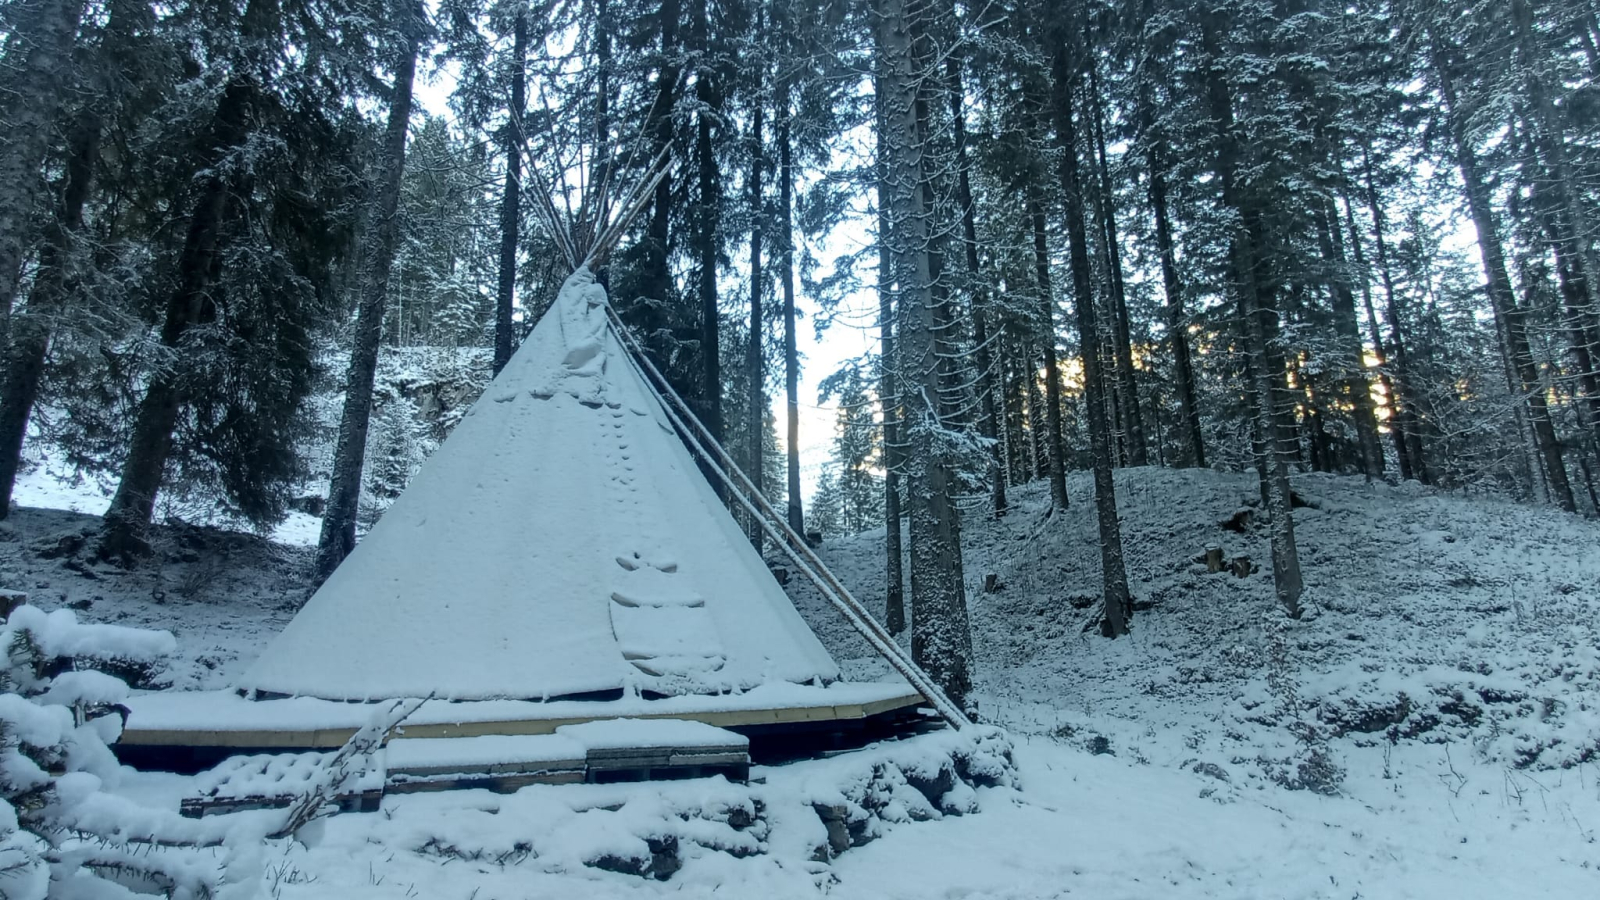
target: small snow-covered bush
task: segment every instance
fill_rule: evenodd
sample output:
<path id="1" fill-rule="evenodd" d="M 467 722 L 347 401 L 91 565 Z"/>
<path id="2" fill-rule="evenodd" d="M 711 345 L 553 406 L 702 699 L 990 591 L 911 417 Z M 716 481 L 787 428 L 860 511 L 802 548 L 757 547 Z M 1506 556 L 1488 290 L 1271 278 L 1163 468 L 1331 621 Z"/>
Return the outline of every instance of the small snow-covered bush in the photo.
<path id="1" fill-rule="evenodd" d="M 175 815 L 144 809 L 101 790 L 114 785 L 121 771 L 108 746 L 119 735 L 123 720 L 118 705 L 127 695 L 127 684 L 114 676 L 79 667 L 83 661 L 100 661 L 124 669 L 155 672 L 176 646 L 171 633 L 80 623 L 70 610 L 50 613 L 26 605 L 14 611 L 0 630 L 0 838 L 0 897 L 15 900 L 132 897 L 130 886 L 158 889 L 173 897 L 215 897 L 218 880 L 210 861 L 186 856 L 179 846 L 206 843 L 205 838 Z"/>

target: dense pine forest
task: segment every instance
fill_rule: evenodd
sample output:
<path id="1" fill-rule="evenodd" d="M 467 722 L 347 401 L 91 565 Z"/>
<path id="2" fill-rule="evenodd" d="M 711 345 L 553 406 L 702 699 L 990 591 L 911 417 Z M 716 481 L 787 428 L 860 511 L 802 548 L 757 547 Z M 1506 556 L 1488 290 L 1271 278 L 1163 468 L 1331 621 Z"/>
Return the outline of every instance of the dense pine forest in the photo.
<path id="1" fill-rule="evenodd" d="M 1090 503 L 1097 512 L 1101 634 L 1114 639 L 1136 628 L 1113 473 L 1123 467 L 1203 467 L 1254 474 L 1269 527 L 1274 594 L 1289 617 L 1303 608 L 1291 475 L 1323 471 L 1495 496 L 1596 516 L 1600 441 L 1600 5 L 1587 0 L 1212 0 L 765 2 L 761 0 L 251 0 L 247 2 L 4 0 L 0 70 L 0 517 L 21 471 L 50 459 L 115 491 L 94 551 L 101 560 L 139 567 L 162 511 L 193 501 L 264 528 L 298 507 L 323 518 L 317 570 L 325 578 L 548 307 L 564 276 L 560 237 L 667 158 L 667 174 L 599 272 L 620 315 L 700 418 L 800 530 L 837 534 L 908 521 L 909 558 L 894 527 L 884 555 L 889 629 L 911 628 L 916 659 L 958 700 L 972 683 L 961 522 L 1007 515 L 1016 488 L 1045 481 L 1054 510 Z M 800 329 L 871 327 L 879 349 L 824 379 L 840 421 L 834 436 L 800 436 Z M 832 440 L 834 460 L 805 509 L 798 447 Z M 1091 471 L 1092 493 L 1068 492 L 1073 471 Z"/>

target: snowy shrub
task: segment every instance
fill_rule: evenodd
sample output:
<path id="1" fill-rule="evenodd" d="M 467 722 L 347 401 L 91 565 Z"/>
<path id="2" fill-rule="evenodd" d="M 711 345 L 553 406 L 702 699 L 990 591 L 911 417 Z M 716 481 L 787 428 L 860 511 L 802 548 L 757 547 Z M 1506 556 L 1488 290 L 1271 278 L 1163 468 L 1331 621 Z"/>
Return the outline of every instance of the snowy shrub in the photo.
<path id="1" fill-rule="evenodd" d="M 170 633 L 107 625 L 81 624 L 70 609 L 47 613 L 35 607 L 23 606 L 13 612 L 6 623 L 7 646 L 12 661 L 0 675 L 0 688 L 7 690 L 26 690 L 70 671 L 95 670 L 113 675 L 119 680 L 141 686 L 149 683 L 164 669 L 167 658 L 176 650 L 176 644 Z"/>
<path id="2" fill-rule="evenodd" d="M 388 507 L 402 492 L 431 449 L 427 445 L 423 427 L 417 417 L 415 404 L 397 391 L 376 392 L 373 427 L 368 442 L 367 457 L 370 461 L 366 479 L 366 488 L 373 506 L 380 510 Z"/>
<path id="3" fill-rule="evenodd" d="M 1293 668 L 1287 631 L 1289 622 L 1274 611 L 1267 625 L 1267 688 L 1276 701 L 1278 716 L 1294 739 L 1295 749 L 1290 758 L 1274 760 L 1262 756 L 1261 765 L 1272 780 L 1291 790 L 1308 790 L 1329 796 L 1338 794 L 1345 775 L 1344 771 L 1333 758 L 1326 731 L 1303 716 L 1306 706 L 1300 698 Z"/>
<path id="4" fill-rule="evenodd" d="M 210 859 L 178 845 L 220 844 L 220 838 L 207 838 L 200 824 L 139 807 L 101 790 L 114 785 L 121 771 L 108 746 L 121 732 L 120 702 L 127 696 L 127 684 L 111 675 L 78 667 L 81 660 L 100 660 L 143 671 L 158 669 L 175 646 L 172 634 L 105 625 L 80 624 L 69 610 L 48 613 L 25 605 L 14 611 L 0 630 L 0 800 L 0 897 L 15 900 L 132 897 L 131 887 L 159 890 L 173 897 L 203 898 L 218 896 L 219 878 Z"/>

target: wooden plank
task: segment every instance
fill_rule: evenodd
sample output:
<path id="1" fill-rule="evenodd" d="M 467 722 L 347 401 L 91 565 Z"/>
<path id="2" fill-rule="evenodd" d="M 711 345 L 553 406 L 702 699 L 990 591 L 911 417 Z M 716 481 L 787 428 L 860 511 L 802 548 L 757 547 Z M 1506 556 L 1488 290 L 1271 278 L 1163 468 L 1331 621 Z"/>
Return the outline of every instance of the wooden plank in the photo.
<path id="1" fill-rule="evenodd" d="M 523 763 L 515 762 L 495 764 L 484 766 L 411 766 L 400 768 L 391 767 L 389 775 L 422 778 L 438 776 L 497 776 L 549 772 L 582 771 L 586 761 L 581 760 L 544 763 Z"/>
<path id="2" fill-rule="evenodd" d="M 298 794 L 285 793 L 280 795 L 257 795 L 237 797 L 197 797 L 185 798 L 180 801 L 180 815 L 190 818 L 202 818 L 208 815 L 219 815 L 242 811 L 269 809 L 286 809 L 298 798 Z M 383 790 L 374 789 L 335 795 L 333 802 L 341 812 L 376 812 L 380 806 Z"/>
<path id="3" fill-rule="evenodd" d="M 453 776 L 406 777 L 392 778 L 386 788 L 386 793 L 397 794 L 431 792 L 461 789 L 485 789 L 500 793 L 511 793 L 533 784 L 576 784 L 586 782 L 585 769 L 495 775 L 473 774 L 461 774 Z"/>
<path id="4" fill-rule="evenodd" d="M 890 698 L 863 704 L 861 708 L 863 717 L 869 717 L 894 710 L 927 704 L 927 699 L 920 694 Z"/>
<path id="5" fill-rule="evenodd" d="M 736 753 L 730 752 L 718 754 L 697 754 L 693 755 L 673 754 L 670 758 L 670 765 L 675 766 L 705 766 L 750 765 L 749 753 L 741 752 Z"/>
<path id="6" fill-rule="evenodd" d="M 336 749 L 348 741 L 355 728 L 336 728 L 313 730 L 290 730 L 140 729 L 135 727 L 125 730 L 118 743 L 133 746 L 204 747 L 230 747 L 264 749 Z M 629 718 L 692 720 L 723 728 L 810 723 L 832 721 L 856 721 L 893 710 L 927 703 L 923 695 L 912 692 L 868 703 L 636 715 Z M 402 732 L 406 738 L 441 738 L 492 735 L 538 735 L 554 733 L 558 727 L 609 718 L 603 715 L 573 717 L 539 718 L 404 725 Z"/>

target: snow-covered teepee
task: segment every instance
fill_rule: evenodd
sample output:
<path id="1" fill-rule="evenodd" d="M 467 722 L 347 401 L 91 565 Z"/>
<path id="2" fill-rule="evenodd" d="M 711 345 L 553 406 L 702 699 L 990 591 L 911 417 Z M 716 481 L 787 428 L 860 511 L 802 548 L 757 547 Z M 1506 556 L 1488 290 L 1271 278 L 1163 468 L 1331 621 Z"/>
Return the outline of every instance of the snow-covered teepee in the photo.
<path id="1" fill-rule="evenodd" d="M 837 668 L 698 470 L 661 405 L 607 322 L 606 293 L 586 267 L 578 267 L 521 348 L 369 534 L 241 679 L 239 687 L 260 692 L 348 700 L 432 696 L 442 699 L 544 699 L 622 690 L 666 694 L 734 692 L 775 681 L 820 682 L 837 678 Z"/>
<path id="2" fill-rule="evenodd" d="M 386 514 L 239 681 L 238 687 L 258 699 L 284 696 L 343 701 L 428 697 L 450 701 L 635 700 L 566 710 L 582 719 L 640 713 L 636 702 L 649 698 L 760 693 L 736 718 L 746 724 L 765 722 L 762 703 L 777 702 L 795 722 L 866 717 L 928 702 L 956 728 L 968 721 L 767 504 L 619 322 L 589 266 L 610 251 L 666 174 L 665 154 L 611 214 L 603 184 L 588 220 L 567 231 L 548 193 L 536 192 L 536 210 L 572 269 L 555 301 L 521 347 Z M 863 692 L 824 689 L 840 672 L 697 466 L 690 448 L 795 565 L 906 681 Z M 147 736 L 154 743 L 190 741 L 193 725 Z M 845 695 L 858 700 L 849 710 L 837 705 Z"/>

